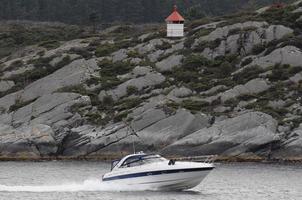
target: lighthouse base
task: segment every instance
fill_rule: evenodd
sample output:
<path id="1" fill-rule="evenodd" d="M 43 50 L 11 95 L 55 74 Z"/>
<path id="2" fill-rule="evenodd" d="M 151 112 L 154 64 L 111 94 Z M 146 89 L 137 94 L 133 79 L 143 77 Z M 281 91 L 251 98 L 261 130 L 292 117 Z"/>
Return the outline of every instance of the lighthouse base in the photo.
<path id="1" fill-rule="evenodd" d="M 184 37 L 184 24 L 167 24 L 167 37 Z"/>

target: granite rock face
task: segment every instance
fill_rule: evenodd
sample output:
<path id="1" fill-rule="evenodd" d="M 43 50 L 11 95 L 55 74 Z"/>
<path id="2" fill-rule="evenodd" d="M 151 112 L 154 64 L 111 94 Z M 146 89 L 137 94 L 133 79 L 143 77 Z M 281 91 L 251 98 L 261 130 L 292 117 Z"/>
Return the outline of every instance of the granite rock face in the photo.
<path id="1" fill-rule="evenodd" d="M 301 66 L 302 60 L 302 53 L 301 49 L 298 48 L 293 46 L 286 46 L 282 48 L 279 48 L 275 50 L 266 56 L 261 57 L 257 58 L 251 63 L 247 66 L 253 66 L 257 65 L 263 68 L 266 68 L 272 66 L 276 64 L 288 64 L 294 66 Z"/>
<path id="2" fill-rule="evenodd" d="M 12 88 L 15 84 L 13 81 L 0 81 L 0 92 L 4 92 Z"/>
<path id="3" fill-rule="evenodd" d="M 127 50 L 123 49 L 122 49 L 118 50 L 119 51 L 113 53 L 112 56 L 112 61 L 115 62 L 121 61 L 127 58 L 128 57 L 127 52 Z"/>
<path id="4" fill-rule="evenodd" d="M 172 90 L 169 94 L 171 96 L 177 97 L 180 98 L 191 96 L 193 94 L 192 90 L 189 89 L 185 87 L 180 87 L 182 88 L 176 88 Z"/>
<path id="5" fill-rule="evenodd" d="M 271 41 L 280 39 L 288 35 L 293 33 L 293 30 L 289 28 L 282 25 L 270 25 L 266 22 L 260 22 L 248 21 L 250 22 L 239 23 L 223 27 L 217 28 L 207 36 L 204 36 L 196 40 L 193 46 L 193 48 L 204 45 L 205 42 L 210 42 L 219 41 L 219 45 L 214 48 L 205 48 L 202 54 L 205 58 L 213 59 L 219 56 L 223 56 L 229 53 L 234 54 L 238 53 L 241 55 L 246 55 L 252 52 L 253 48 L 257 45 L 265 44 Z"/>
<path id="6" fill-rule="evenodd" d="M 150 87 L 158 85 L 164 82 L 166 79 L 164 76 L 159 73 L 155 72 L 146 73 L 146 70 L 148 70 L 148 68 L 135 68 L 133 71 L 132 75 L 134 75 L 133 78 L 117 86 L 115 89 L 107 91 L 101 91 L 99 95 L 99 98 L 102 102 L 105 96 L 110 96 L 115 100 L 117 100 L 123 97 L 128 95 L 128 87 L 132 87 L 140 91 Z M 142 74 L 141 75 L 141 76 L 138 75 Z"/>
<path id="7" fill-rule="evenodd" d="M 273 157 L 279 159 L 291 159 L 293 160 L 301 157 L 302 145 L 302 134 L 301 127 L 299 127 L 299 128 L 295 130 L 288 136 L 287 136 L 288 138 L 282 140 L 281 147 L 281 148 L 273 152 Z"/>
<path id="8" fill-rule="evenodd" d="M 229 90 L 222 93 L 221 96 L 221 100 L 224 102 L 232 98 L 235 98 L 241 95 L 252 94 L 257 94 L 261 92 L 265 91 L 270 88 L 269 84 L 265 80 L 261 79 L 254 79 L 244 84 L 246 85 L 239 85 Z"/>
<path id="9" fill-rule="evenodd" d="M 142 112 L 137 120 L 133 122 L 133 127 L 137 132 L 135 135 L 127 128 L 125 124 L 121 123 L 110 125 L 103 129 L 85 126 L 72 130 L 73 134 L 66 144 L 64 144 L 64 154 L 70 156 L 87 155 L 87 151 L 89 154 L 118 153 L 125 151 L 130 152 L 132 151 L 132 143 L 134 142 L 139 150 L 152 151 L 172 143 L 185 136 L 201 128 L 208 126 L 208 122 L 209 120 L 207 116 L 193 115 L 189 112 L 185 110 L 178 110 L 175 114 L 169 115 L 160 110 L 148 109 L 144 112 Z"/>
<path id="10" fill-rule="evenodd" d="M 216 122 L 213 126 L 199 130 L 183 138 L 164 149 L 163 152 L 167 154 L 174 154 L 188 155 L 193 154 L 197 155 L 206 154 L 233 155 L 233 156 L 243 154 L 249 152 L 254 152 L 266 146 L 279 140 L 278 136 L 275 133 L 277 126 L 277 122 L 270 116 L 266 114 L 258 112 L 252 112 L 250 113 L 245 113 L 237 117 Z"/>
<path id="11" fill-rule="evenodd" d="M 38 44 L 21 49 L 0 60 L 0 159 L 14 158 L 21 159 L 58 158 L 56 157 L 75 158 L 83 157 L 110 158 L 133 152 L 133 143 L 137 151 L 160 152 L 166 155 L 186 156 L 212 154 L 218 154 L 223 157 L 255 156 L 264 159 L 270 158 L 302 160 L 302 116 L 301 90 L 302 73 L 301 46 L 299 42 L 301 26 L 293 27 L 291 23 L 286 27 L 284 22 L 271 24 L 267 22 L 255 21 L 236 23 L 242 20 L 237 17 L 234 24 L 232 18 L 205 24 L 202 20 L 192 24 L 184 38 L 165 38 L 161 31 L 154 32 L 153 28 L 145 32 L 140 28 L 136 35 L 112 33 L 123 26 L 112 27 L 93 36 L 69 41 L 57 41 L 59 47 L 55 46 L 48 49 Z M 113 44 L 104 57 L 97 57 L 97 48 L 105 44 Z M 290 14 L 299 24 L 299 9 Z M 273 68 L 277 64 L 285 68 Z"/>
<path id="12" fill-rule="evenodd" d="M 234 99 L 240 96 L 244 95 L 248 95 L 257 94 L 265 91 L 269 89 L 270 87 L 269 82 L 265 80 L 260 78 L 257 78 L 250 81 L 243 85 L 238 85 L 230 89 L 223 92 L 217 94 L 217 95 L 205 98 L 204 100 L 208 102 L 212 102 L 217 99 L 219 99 L 223 102 L 225 102 L 229 100 Z"/>
<path id="13" fill-rule="evenodd" d="M 47 156 L 56 155 L 58 148 L 58 144 L 54 138 L 54 134 L 53 130 L 49 126 L 41 124 L 36 124 L 32 126 L 19 127 L 19 129 L 15 129 L 9 126 L 1 126 L 0 136 L 1 140 L 0 146 L 1 152 L 0 157 L 9 157 L 30 158 L 37 158 Z"/>
<path id="14" fill-rule="evenodd" d="M 66 87 L 75 86 L 81 84 L 90 78 L 90 75 L 93 74 L 98 67 L 96 62 L 94 59 L 88 60 L 81 59 L 77 60 L 49 75 L 32 83 L 25 88 L 21 95 L 21 99 L 24 101 L 29 101 L 35 99 L 44 95 L 52 93 L 62 88 Z"/>
<path id="15" fill-rule="evenodd" d="M 60 124 L 60 128 L 67 127 L 65 128 L 72 126 L 75 117 L 71 110 L 72 106 L 77 105 L 90 105 L 90 98 L 73 93 L 55 93 L 42 96 L 35 101 L 21 108 L 10 114 L 2 114 L 0 123 L 1 128 L 0 133 L 1 148 L 2 150 L 0 156 L 9 157 L 28 155 L 33 158 L 41 156 L 47 156 L 56 155 L 63 137 L 65 137 L 62 130 L 56 129 L 56 126 Z"/>
<path id="16" fill-rule="evenodd" d="M 161 72 L 171 71 L 174 67 L 179 67 L 183 58 L 183 56 L 181 55 L 173 55 L 157 63 L 156 64 L 157 69 Z"/>

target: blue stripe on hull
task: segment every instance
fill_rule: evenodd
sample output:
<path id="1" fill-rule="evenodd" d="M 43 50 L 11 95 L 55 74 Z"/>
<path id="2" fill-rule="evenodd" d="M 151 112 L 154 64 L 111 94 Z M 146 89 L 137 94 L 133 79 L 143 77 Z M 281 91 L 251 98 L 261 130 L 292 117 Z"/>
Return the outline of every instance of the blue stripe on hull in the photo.
<path id="1" fill-rule="evenodd" d="M 200 168 L 184 169 L 166 170 L 155 171 L 145 172 L 131 174 L 116 176 L 108 178 L 103 178 L 103 181 L 109 181 L 121 179 L 134 178 L 146 176 L 160 175 L 165 174 L 170 174 L 184 172 L 191 172 L 204 171 L 208 171 L 213 169 L 215 167 L 210 167 L 206 168 Z"/>

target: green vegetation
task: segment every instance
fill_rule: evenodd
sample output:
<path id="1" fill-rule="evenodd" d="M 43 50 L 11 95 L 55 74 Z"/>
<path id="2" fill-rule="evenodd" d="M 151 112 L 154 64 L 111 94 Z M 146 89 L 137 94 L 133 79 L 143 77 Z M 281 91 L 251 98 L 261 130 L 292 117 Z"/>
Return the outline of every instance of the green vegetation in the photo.
<path id="1" fill-rule="evenodd" d="M 228 34 L 229 36 L 232 35 L 238 34 L 242 34 L 254 31 L 258 30 L 257 29 L 257 27 L 251 26 L 247 26 L 249 27 L 240 28 L 236 28 L 229 30 Z"/>
<path id="2" fill-rule="evenodd" d="M 219 46 L 221 43 L 222 39 L 216 38 L 218 39 L 216 39 L 212 41 L 202 41 L 195 47 L 194 48 L 194 52 L 201 52 L 205 49 L 207 48 L 214 49 L 218 47 L 219 47 Z"/>
<path id="3" fill-rule="evenodd" d="M 201 18 L 205 17 L 205 13 L 203 11 L 203 6 L 202 8 L 200 4 L 198 5 L 192 6 L 187 10 L 185 14 L 185 18 L 189 20 L 201 19 Z"/>
<path id="4" fill-rule="evenodd" d="M 103 125 L 108 123 L 109 121 L 118 122 L 123 120 L 126 119 L 131 110 L 132 109 L 139 106 L 142 102 L 143 101 L 139 98 L 128 98 L 122 99 L 116 102 L 114 102 L 111 96 L 108 96 L 104 97 L 103 101 L 95 105 L 96 106 L 98 107 L 98 112 L 94 113 L 89 113 L 87 117 L 88 117 L 88 120 L 95 124 L 99 124 Z M 103 115 L 107 116 L 105 117 L 101 116 Z"/>
<path id="5" fill-rule="evenodd" d="M 55 57 L 41 57 L 37 59 L 30 61 L 31 62 L 29 63 L 34 65 L 34 69 L 25 71 L 24 73 L 20 74 L 13 75 L 8 79 L 14 81 L 16 85 L 13 89 L 19 88 L 17 89 L 23 88 L 29 84 L 50 74 L 63 67 L 71 62 L 71 60 L 69 56 L 65 56 L 61 61 L 54 66 L 52 66 L 48 63 Z"/>
<path id="6" fill-rule="evenodd" d="M 125 34 L 127 35 L 123 34 L 118 37 L 128 37 L 126 36 L 130 37 L 125 39 L 121 38 L 117 38 L 117 41 L 115 41 L 116 48 L 117 50 L 122 49 L 126 49 L 130 47 L 132 47 L 138 44 L 139 44 L 139 42 L 137 38 L 136 39 L 135 35 L 139 35 L 139 33 L 137 32 L 135 32 L 131 34 Z M 131 37 L 132 36 L 134 37 Z"/>
<path id="7" fill-rule="evenodd" d="M 261 53 L 266 50 L 266 45 L 262 44 L 256 44 L 258 45 L 254 45 L 252 49 L 252 54 L 257 55 Z"/>
<path id="8" fill-rule="evenodd" d="M 195 37 L 199 38 L 210 34 L 211 32 L 215 30 L 216 29 L 202 29 L 198 31 L 195 35 Z"/>
<path id="9" fill-rule="evenodd" d="M 181 103 L 181 107 L 185 108 L 192 111 L 201 111 L 204 107 L 208 107 L 210 104 L 208 102 L 202 101 L 186 100 L 185 100 Z"/>
<path id="10" fill-rule="evenodd" d="M 231 108 L 235 108 L 238 104 L 239 103 L 239 99 L 237 98 L 232 98 L 224 102 L 224 106 L 231 107 Z"/>
<path id="11" fill-rule="evenodd" d="M 88 48 L 80 48 L 74 47 L 70 49 L 69 52 L 69 53 L 73 54 L 77 54 L 81 56 L 86 59 L 90 59 L 93 55 L 93 53 L 89 50 L 89 46 Z"/>
<path id="12" fill-rule="evenodd" d="M 83 35 L 83 31 L 78 26 L 74 26 L 58 24 L 36 24 L 28 22 L 10 22 L 8 23 L 0 23 L 0 58 L 8 55 L 24 46 L 38 44 L 47 48 L 53 48 L 57 47 L 58 43 L 57 41 L 71 40 L 72 39 L 79 38 Z M 0 17 L 3 12 L 0 12 Z"/>
<path id="13" fill-rule="evenodd" d="M 136 50 L 132 50 L 128 52 L 127 53 L 128 57 L 133 58 L 141 58 L 144 56 L 140 55 L 140 53 Z"/>
<path id="14" fill-rule="evenodd" d="M 122 83 L 124 82 L 122 81 L 115 76 L 103 76 L 100 81 L 101 81 L 103 91 L 104 90 L 106 90 L 111 89 L 121 84 Z"/>
<path id="15" fill-rule="evenodd" d="M 192 34 L 197 33 L 191 30 L 193 29 L 203 25 L 211 23 L 213 19 L 211 18 L 203 17 L 205 18 L 196 19 L 192 21 L 191 22 L 188 26 L 189 30 L 190 30 L 189 34 L 192 33 Z"/>
<path id="16" fill-rule="evenodd" d="M 183 60 L 183 65 L 184 65 L 188 68 L 192 69 L 197 68 L 199 68 L 203 66 L 207 66 L 210 65 L 211 61 L 204 57 L 197 54 L 192 54 L 185 58 L 184 62 Z"/>
<path id="17" fill-rule="evenodd" d="M 165 50 L 171 48 L 172 48 L 172 46 L 169 42 L 163 41 L 164 42 L 160 45 L 156 45 L 156 48 L 161 50 Z"/>
<path id="18" fill-rule="evenodd" d="M 127 94 L 130 95 L 134 94 L 138 94 L 139 91 L 137 87 L 133 86 L 128 86 L 127 89 Z"/>
<path id="19" fill-rule="evenodd" d="M 102 85 L 102 89 L 106 90 L 109 89 L 110 89 L 124 82 L 117 78 L 117 75 L 120 75 L 128 73 L 133 69 L 133 66 L 128 62 L 117 62 L 113 63 L 113 62 L 107 59 L 105 59 L 98 63 L 100 70 L 99 72 L 101 77 L 100 80 L 99 80 Z"/>
<path id="20" fill-rule="evenodd" d="M 302 71 L 302 67 L 298 66 L 297 67 L 293 67 L 289 65 L 283 65 L 277 64 L 272 68 L 272 72 L 268 77 L 270 81 L 280 81 L 289 79 L 292 76 L 296 74 L 301 71 Z"/>
<path id="21" fill-rule="evenodd" d="M 58 92 L 62 93 L 66 92 L 71 93 L 69 92 L 76 93 L 84 95 L 88 95 L 88 93 L 86 89 L 85 89 L 83 85 L 76 85 L 72 86 L 69 86 L 63 87 L 57 90 L 56 92 Z"/>
<path id="22" fill-rule="evenodd" d="M 241 95 L 237 97 L 238 100 L 247 101 L 254 99 L 260 98 L 258 97 L 260 96 L 253 94 L 243 94 L 245 95 Z"/>
<path id="23" fill-rule="evenodd" d="M 302 117 L 299 117 L 290 121 L 294 124 L 293 125 L 292 129 L 298 128 L 302 122 Z"/>
<path id="24" fill-rule="evenodd" d="M 168 101 L 166 104 L 166 106 L 170 108 L 171 109 L 175 110 L 179 109 L 181 105 L 180 104 L 173 101 Z"/>
<path id="25" fill-rule="evenodd" d="M 116 103 L 116 107 L 118 111 L 128 110 L 133 108 L 136 107 L 142 103 L 142 100 L 138 97 L 134 97 L 136 98 L 128 98 L 121 100 Z"/>
<path id="26" fill-rule="evenodd" d="M 266 71 L 260 67 L 256 65 L 257 66 L 252 66 L 245 68 L 239 72 L 237 73 L 233 76 L 233 80 L 238 84 L 244 84 L 249 81 L 258 77 L 260 73 L 262 73 Z"/>
<path id="27" fill-rule="evenodd" d="M 114 100 L 113 100 L 112 96 L 106 96 L 103 98 L 103 102 L 102 100 L 103 105 L 108 106 L 112 106 L 114 104 Z"/>
<path id="28" fill-rule="evenodd" d="M 211 59 L 207 59 L 199 54 L 206 48 L 216 49 L 225 38 L 208 41 L 202 41 L 195 49 L 191 48 L 196 39 L 210 34 L 214 29 L 193 29 L 206 23 L 224 20 L 218 27 L 236 23 L 254 20 L 275 23 L 281 20 L 282 24 L 291 26 L 296 31 L 281 39 L 261 44 L 255 45 L 252 50 L 252 54 L 268 54 L 277 48 L 287 45 L 292 45 L 302 48 L 301 31 L 302 24 L 296 21 L 298 15 L 290 13 L 295 8 L 290 6 L 284 9 L 271 9 L 261 15 L 251 12 L 237 13 L 233 15 L 211 18 L 205 18 L 190 22 L 186 26 L 189 31 L 188 36 L 184 40 L 184 49 L 176 52 L 185 56 L 182 65 L 169 72 L 163 72 L 167 79 L 163 84 L 156 86 L 158 88 L 166 88 L 170 86 L 184 86 L 194 90 L 196 99 L 186 99 L 178 103 L 171 101 L 161 107 L 166 113 L 170 113 L 180 108 L 184 108 L 194 112 L 202 112 L 215 115 L 214 109 L 219 105 L 232 108 L 222 114 L 227 115 L 237 106 L 240 101 L 253 102 L 248 104 L 245 108 L 266 112 L 281 121 L 289 111 L 285 109 L 277 109 L 269 106 L 268 102 L 275 99 L 285 100 L 290 99 L 295 102 L 302 94 L 302 84 L 288 84 L 288 78 L 302 70 L 300 66 L 277 65 L 264 69 L 258 66 L 251 66 L 233 75 L 239 64 L 243 67 L 252 63 L 253 57 L 248 57 L 240 62 L 240 55 L 229 54 Z M 90 122 L 98 124 L 106 124 L 110 122 L 118 122 L 127 119 L 132 110 L 140 106 L 144 100 L 136 96 L 141 94 L 138 88 L 134 86 L 127 86 L 127 92 L 128 96 L 117 100 L 111 96 L 106 96 L 100 101 L 97 96 L 100 90 L 108 91 L 128 80 L 122 80 L 123 75 L 132 71 L 135 66 L 129 62 L 113 62 L 109 59 L 104 59 L 98 63 L 100 76 L 93 76 L 85 84 L 90 85 L 97 85 L 97 91 L 91 92 L 86 89 L 84 84 L 59 89 L 57 92 L 72 92 L 87 95 L 91 98 L 93 109 L 89 111 L 81 105 L 75 105 L 71 110 L 81 114 Z M 135 46 L 143 41 L 138 41 L 138 35 L 149 31 L 154 33 L 146 37 L 143 42 L 164 37 L 166 29 L 164 25 L 155 25 L 157 30 L 147 31 L 152 29 L 144 25 L 138 26 L 125 23 L 126 25 L 118 25 L 102 32 L 96 32 L 93 36 L 86 39 L 82 43 L 90 43 L 88 47 L 74 47 L 67 53 L 75 53 L 86 59 L 94 57 L 106 57 L 119 50 Z M 52 34 L 40 29 L 33 31 L 34 27 L 29 27 L 29 31 L 33 36 L 26 33 L 27 28 L 18 25 L 13 32 L 0 31 L 0 58 L 1 56 L 1 47 L 11 48 L 10 52 L 24 45 L 33 44 L 50 49 L 56 48 L 60 45 L 60 41 L 77 37 L 85 36 L 78 27 L 71 27 L 58 31 L 52 30 L 51 26 L 47 26 Z M 49 65 L 55 57 L 43 57 L 46 51 L 40 51 L 40 58 L 24 63 L 20 60 L 15 61 L 7 69 L 12 70 L 28 65 L 35 68 L 10 78 L 17 84 L 12 89 L 0 95 L 4 95 L 22 88 L 32 82 L 50 74 L 71 62 L 71 58 L 67 56 L 54 66 Z M 239 84 L 244 84 L 253 79 L 258 78 L 260 74 L 269 70 L 273 73 L 266 75 L 272 86 L 268 91 L 255 95 L 244 95 L 222 102 L 220 98 L 210 103 L 201 99 L 207 96 L 211 96 Z M 242 46 L 248 32 L 254 31 L 258 28 L 252 26 L 244 28 L 235 28 L 229 31 L 228 35 L 240 34 L 238 45 Z M 128 58 L 142 58 L 140 65 L 147 65 L 153 67 L 155 65 L 137 50 L 127 51 Z M 218 85 L 224 85 L 223 89 L 208 95 L 201 96 L 202 92 Z M 161 45 L 157 45 L 156 49 L 165 50 L 172 48 L 172 43 L 166 39 Z M 15 105 L 11 106 L 10 111 L 14 111 L 30 103 L 17 101 Z M 188 9 L 187 16 L 192 19 L 203 12 L 198 13 L 193 9 Z M 133 3 L 124 1 L 123 6 L 129 6 Z M 65 36 L 67 29 L 72 32 L 69 36 Z M 168 94 L 170 90 L 166 89 L 162 93 Z M 158 58 L 161 59 L 171 54 L 167 54 Z M 96 28 L 96 22 L 92 21 L 94 27 Z M 265 40 L 265 34 L 260 37 Z M 137 4 L 137 9 L 142 4 Z M 131 15 L 129 19 L 135 19 Z M 59 25 L 64 29 L 65 25 Z M 53 36 L 54 32 L 59 36 Z M 40 36 L 36 40 L 34 36 Z M 112 41 L 103 44 L 104 41 Z M 21 36 L 16 34 L 21 32 Z"/>
<path id="29" fill-rule="evenodd" d="M 106 43 L 107 44 L 103 44 L 97 47 L 95 53 L 96 56 L 99 57 L 109 56 L 112 53 L 117 50 L 116 46 L 114 44 Z"/>
<path id="30" fill-rule="evenodd" d="M 247 105 L 246 107 L 247 109 L 251 109 L 257 111 L 263 112 L 268 114 L 279 121 L 279 123 L 281 123 L 283 119 L 286 115 L 288 112 L 289 111 L 285 108 L 273 108 L 267 105 L 268 101 L 263 99 L 261 99 L 253 103 Z"/>
<path id="31" fill-rule="evenodd" d="M 170 77 L 174 78 L 173 84 L 181 83 L 191 89 L 195 91 L 200 92 L 207 90 L 219 84 L 225 84 L 229 86 L 233 85 L 233 81 L 231 80 L 230 75 L 235 69 L 235 64 L 237 57 L 229 55 L 228 56 L 216 58 L 215 60 L 209 60 L 204 57 L 197 54 L 190 54 L 184 59 L 182 67 L 174 69 L 171 73 L 165 74 Z"/>
<path id="32" fill-rule="evenodd" d="M 133 67 L 130 63 L 126 62 L 117 62 L 113 63 L 113 62 L 107 59 L 104 59 L 104 60 L 98 63 L 99 67 L 101 68 L 100 73 L 101 76 L 107 76 L 120 75 L 128 73 L 133 69 Z"/>
<path id="33" fill-rule="evenodd" d="M 243 67 L 251 63 L 253 60 L 250 56 L 249 58 L 245 59 L 241 62 L 241 67 Z"/>
<path id="34" fill-rule="evenodd" d="M 273 24 L 282 24 L 286 26 L 294 27 L 296 23 L 296 18 L 297 20 L 300 16 L 300 13 L 292 13 L 293 10 L 297 8 L 294 6 L 287 6 L 284 8 L 280 9 L 276 8 L 272 8 L 260 14 L 260 16 L 258 16 L 258 18 L 268 22 L 268 23 Z"/>
<path id="35" fill-rule="evenodd" d="M 58 48 L 60 46 L 60 42 L 55 40 L 50 40 L 48 41 L 44 41 L 39 44 L 40 47 L 43 47 L 49 50 L 52 49 Z"/>
<path id="36" fill-rule="evenodd" d="M 176 2 L 173 0 L 154 0 L 150 1 L 134 0 L 129 1 L 121 0 L 109 1 L 101 0 L 95 1 L 91 0 L 79 1 L 78 2 L 70 1 L 59 2 L 51 0 L 45 0 L 41 1 L 37 0 L 26 1 L 22 0 L 3 0 L 0 15 L 0 19 L 3 20 L 8 19 L 15 20 L 51 21 L 85 25 L 89 24 L 94 26 L 97 20 L 101 25 L 115 22 L 148 23 L 155 23 L 162 22 L 171 11 L 173 4 L 177 4 L 181 13 L 188 20 L 200 19 L 204 16 L 213 16 L 222 15 L 228 13 L 233 13 L 239 10 L 244 10 L 250 8 L 260 7 L 272 3 L 274 0 L 255 0 L 251 1 L 241 0 L 229 0 L 207 1 L 193 0 L 187 1 L 177 0 Z"/>
<path id="37" fill-rule="evenodd" d="M 127 118 L 127 117 L 130 112 L 128 111 L 123 111 L 125 112 L 121 112 L 115 115 L 113 119 L 113 120 L 115 123 L 120 122 Z"/>
<path id="38" fill-rule="evenodd" d="M 192 49 L 191 48 L 195 41 L 195 38 L 193 37 L 187 37 L 184 42 L 184 47 L 188 49 Z"/>
<path id="39" fill-rule="evenodd" d="M 58 69 L 59 69 L 71 63 L 72 60 L 71 59 L 69 55 L 65 55 L 67 56 L 64 56 L 62 60 L 56 64 L 55 68 Z"/>
<path id="40" fill-rule="evenodd" d="M 40 57 L 36 59 L 29 61 L 28 64 L 33 64 L 35 68 L 51 67 L 50 64 L 50 63 L 55 57 L 56 56 L 52 56 L 48 57 Z"/>
<path id="41" fill-rule="evenodd" d="M 166 105 L 170 110 L 175 111 L 179 109 L 180 108 L 184 108 L 189 110 L 193 113 L 199 112 L 210 113 L 212 112 L 212 105 L 209 103 L 205 101 L 189 99 L 185 100 L 180 103 L 177 103 L 173 101 L 170 101 L 166 103 Z"/>
<path id="42" fill-rule="evenodd" d="M 240 28 L 236 28 L 229 30 L 228 35 L 232 35 L 239 34 L 240 33 L 242 29 Z"/>

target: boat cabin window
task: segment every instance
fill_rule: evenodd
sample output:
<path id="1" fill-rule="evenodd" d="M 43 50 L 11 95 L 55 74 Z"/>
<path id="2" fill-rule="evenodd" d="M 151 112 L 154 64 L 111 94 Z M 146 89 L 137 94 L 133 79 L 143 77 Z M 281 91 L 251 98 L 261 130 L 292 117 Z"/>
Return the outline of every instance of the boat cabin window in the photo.
<path id="1" fill-rule="evenodd" d="M 131 167 L 138 166 L 142 164 L 141 156 L 134 156 L 136 157 L 131 157 L 125 160 L 121 166 L 122 167 Z"/>
<path id="2" fill-rule="evenodd" d="M 138 166 L 150 163 L 160 162 L 162 161 L 166 161 L 166 159 L 158 155 L 139 155 L 141 156 L 137 156 L 131 157 L 125 160 L 121 166 L 122 167 L 131 167 Z"/>

